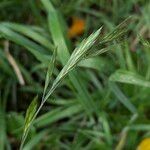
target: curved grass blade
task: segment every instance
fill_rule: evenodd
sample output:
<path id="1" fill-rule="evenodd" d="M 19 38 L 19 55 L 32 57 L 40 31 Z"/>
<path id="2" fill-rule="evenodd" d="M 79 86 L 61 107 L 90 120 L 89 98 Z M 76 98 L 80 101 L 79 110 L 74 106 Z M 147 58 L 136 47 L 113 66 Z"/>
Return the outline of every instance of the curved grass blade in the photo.
<path id="1" fill-rule="evenodd" d="M 19 45 L 23 46 L 24 47 L 32 53 L 39 61 L 43 62 L 47 62 L 49 60 L 49 56 L 46 50 L 41 46 L 30 40 L 24 36 L 16 32 L 5 26 L 3 26 L 5 25 L 1 23 L 0 26 L 0 33 L 2 37 L 7 39 L 18 44 Z"/>
<path id="2" fill-rule="evenodd" d="M 111 81 L 125 83 L 131 84 L 135 85 L 142 86 L 150 88 L 150 81 L 145 80 L 143 77 L 133 72 L 124 70 L 119 70 L 117 71 L 113 74 L 110 76 L 109 80 Z"/>
<path id="3" fill-rule="evenodd" d="M 39 33 L 34 30 L 33 30 L 32 26 L 19 24 L 15 23 L 11 23 L 5 22 L 1 24 L 5 25 L 4 26 L 9 28 L 16 32 L 18 32 L 30 38 L 39 43 L 43 46 L 51 50 L 53 50 L 53 46 L 50 41 L 51 40 L 43 36 Z"/>

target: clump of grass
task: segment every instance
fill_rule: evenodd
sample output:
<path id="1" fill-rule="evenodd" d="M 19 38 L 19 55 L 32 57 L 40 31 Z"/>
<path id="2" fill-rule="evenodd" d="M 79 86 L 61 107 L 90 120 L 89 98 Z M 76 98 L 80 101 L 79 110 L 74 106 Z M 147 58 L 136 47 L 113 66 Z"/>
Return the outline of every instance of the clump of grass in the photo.
<path id="1" fill-rule="evenodd" d="M 48 89 L 50 76 L 52 75 L 52 71 L 51 68 L 54 68 L 52 67 L 48 67 L 49 69 L 48 69 L 46 77 L 44 90 L 42 100 L 37 111 L 31 112 L 29 111 L 31 110 L 35 110 L 36 105 L 35 100 L 34 98 L 33 102 L 30 105 L 27 111 L 27 114 L 26 119 L 28 123 L 25 123 L 25 129 L 23 134 L 21 148 L 19 149 L 22 149 L 22 145 L 23 145 L 29 130 L 30 126 L 39 112 L 46 101 L 51 95 L 54 91 L 60 84 L 62 81 L 71 70 L 74 69 L 77 64 L 81 61 L 88 51 L 94 44 L 96 42 L 101 30 L 101 27 L 100 29 L 96 31 L 96 32 L 92 34 L 86 39 L 82 41 L 79 47 L 75 49 L 67 63 L 63 68 L 57 77 L 54 81 L 50 89 L 49 90 Z M 54 55 L 50 64 L 50 66 L 52 65 L 54 66 L 54 62 L 56 58 L 56 52 L 54 52 Z M 46 94 L 47 89 L 48 91 L 47 93 Z"/>
<path id="2" fill-rule="evenodd" d="M 37 1 L 33 0 L 28 1 L 25 6 L 23 1 L 18 2 L 18 0 L 11 1 L 1 0 L 0 5 L 1 10 L 0 19 L 4 21 L 0 23 L 0 124 L 0 150 L 9 149 L 18 149 L 19 143 L 22 135 L 22 144 L 20 148 L 24 150 L 37 149 L 85 149 L 89 150 L 94 149 L 99 149 L 108 150 L 113 148 L 117 150 L 128 149 L 136 149 L 137 145 L 144 138 L 150 136 L 149 131 L 150 127 L 149 122 L 149 101 L 150 73 L 149 30 L 149 2 L 139 0 L 135 1 L 131 0 L 126 1 L 114 0 L 110 2 L 103 0 L 99 3 L 96 1 L 88 1 L 86 2 L 79 0 L 74 1 L 46 0 Z M 70 39 L 66 37 L 69 25 L 67 25 L 69 18 L 80 15 L 85 22 L 85 32 L 80 36 L 76 36 L 74 40 Z M 88 36 L 89 32 L 99 28 L 103 24 L 102 33 L 93 41 L 86 42 L 88 38 L 82 41 L 82 39 Z M 116 26 L 123 18 L 132 15 L 131 22 L 127 19 L 117 27 Z M 9 52 L 13 59 L 14 64 L 9 60 L 5 49 Z M 28 101 L 34 97 L 27 110 Z M 74 45 L 80 45 L 72 52 Z M 20 74 L 25 82 L 20 82 Z M 25 120 L 23 114 L 26 110 L 26 115 Z M 114 50 L 108 53 L 102 54 L 110 50 Z M 126 35 L 126 37 L 121 39 L 122 35 Z M 20 73 L 16 72 L 14 65 Z M 128 27 L 130 32 L 126 34 Z M 9 40 L 9 46 L 6 44 Z M 44 73 L 47 68 L 47 74 Z"/>
<path id="3" fill-rule="evenodd" d="M 50 78 L 52 74 L 54 67 L 56 56 L 56 50 L 55 50 L 47 72 L 44 89 L 42 100 L 36 111 L 35 110 L 37 106 L 37 104 L 35 100 L 36 98 L 32 101 L 27 111 L 26 117 L 26 121 L 20 149 L 24 148 L 23 147 L 24 142 L 27 136 L 29 130 L 34 120 L 38 114 L 44 104 L 47 100 L 52 94 L 55 90 L 60 84 L 63 80 L 69 73 L 69 72 L 75 68 L 80 61 L 84 59 L 87 54 L 88 54 L 88 57 L 91 57 L 93 54 L 90 56 L 89 52 L 93 45 L 98 44 L 98 43 L 97 43 L 99 39 L 98 38 L 100 35 L 102 28 L 100 28 L 95 32 L 91 34 L 88 38 L 83 40 L 78 47 L 74 50 L 66 64 L 53 82 L 52 86 L 49 88 L 48 89 L 49 85 Z M 128 19 L 123 22 L 113 31 L 105 37 L 103 39 L 101 43 L 100 41 L 99 44 L 101 44 L 111 42 L 119 38 L 127 31 L 127 27 L 126 23 L 128 20 Z M 95 50 L 96 56 L 99 52 L 100 54 L 103 53 L 104 49 L 103 48 L 100 50 L 98 50 L 98 53 Z"/>

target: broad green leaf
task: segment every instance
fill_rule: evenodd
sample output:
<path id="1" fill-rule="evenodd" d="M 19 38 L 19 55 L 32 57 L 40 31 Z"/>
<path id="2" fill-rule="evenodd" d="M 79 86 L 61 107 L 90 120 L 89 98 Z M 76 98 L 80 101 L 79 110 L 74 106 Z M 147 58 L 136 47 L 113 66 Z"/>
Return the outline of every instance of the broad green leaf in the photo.
<path id="1" fill-rule="evenodd" d="M 145 80 L 144 78 L 136 73 L 129 71 L 123 70 L 119 70 L 117 71 L 113 74 L 110 76 L 109 80 L 114 82 L 118 82 L 131 84 L 140 86 L 149 87 L 150 89 L 150 81 Z"/>

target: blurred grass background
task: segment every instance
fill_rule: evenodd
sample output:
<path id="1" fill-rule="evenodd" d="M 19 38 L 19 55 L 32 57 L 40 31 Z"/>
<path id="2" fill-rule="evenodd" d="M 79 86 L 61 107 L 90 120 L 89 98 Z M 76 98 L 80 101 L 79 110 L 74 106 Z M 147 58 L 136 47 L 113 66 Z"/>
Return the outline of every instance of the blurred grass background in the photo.
<path id="1" fill-rule="evenodd" d="M 147 0 L 129 0 L 125 1 L 115 0 L 55 0 L 29 0 L 25 1 L 17 0 L 1 0 L 0 3 L 0 150 L 7 149 L 18 149 L 23 128 L 25 112 L 35 95 L 42 95 L 47 65 L 52 55 L 55 45 L 58 45 L 58 54 L 54 71 L 51 82 L 55 79 L 61 69 L 65 64 L 73 50 L 81 41 L 94 31 L 103 25 L 102 36 L 111 31 L 122 21 L 128 17 L 132 16 L 131 20 L 128 26 L 129 31 L 121 44 L 117 44 L 108 52 L 99 56 L 82 61 L 72 77 L 67 77 L 43 107 L 41 112 L 35 121 L 29 136 L 23 149 L 28 150 L 32 149 L 57 150 L 63 149 L 68 150 L 109 150 L 114 149 L 119 150 L 123 149 L 128 150 L 136 149 L 140 141 L 146 137 L 150 137 L 150 49 L 149 44 L 143 44 L 140 40 L 139 36 L 148 41 L 150 37 L 150 2 Z M 73 16 L 81 18 L 85 23 L 85 30 L 82 34 L 71 39 L 66 35 L 71 25 L 71 21 Z"/>

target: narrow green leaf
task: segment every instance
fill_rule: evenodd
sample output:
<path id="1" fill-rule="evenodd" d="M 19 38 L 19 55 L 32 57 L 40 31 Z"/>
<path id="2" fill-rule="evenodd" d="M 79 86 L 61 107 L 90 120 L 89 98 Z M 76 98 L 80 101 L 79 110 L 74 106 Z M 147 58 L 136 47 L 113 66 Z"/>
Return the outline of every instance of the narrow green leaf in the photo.
<path id="1" fill-rule="evenodd" d="M 5 114 L 2 107 L 1 108 L 1 103 L 0 106 L 0 150 L 4 150 L 5 148 L 4 149 L 5 145 L 6 135 L 6 131 L 5 118 Z"/>
<path id="2" fill-rule="evenodd" d="M 38 103 L 37 102 L 38 96 L 36 96 L 31 103 L 28 108 L 26 113 L 25 120 L 24 131 L 24 135 L 26 133 L 31 124 L 31 122 L 36 112 Z"/>
<path id="3" fill-rule="evenodd" d="M 142 131 L 149 131 L 150 129 L 150 124 L 133 124 L 135 125 L 131 125 L 129 129 L 131 130 Z"/>
<path id="4" fill-rule="evenodd" d="M 27 145 L 26 143 L 23 149 L 24 150 L 31 150 L 44 138 L 42 137 L 46 137 L 45 136 L 47 132 L 48 131 L 43 130 L 45 131 L 41 131 L 41 132 L 37 134 L 33 137 L 32 138 L 28 143 L 27 141 Z"/>
<path id="5" fill-rule="evenodd" d="M 131 53 L 131 51 L 128 44 L 126 43 L 124 43 L 125 52 L 126 58 L 126 62 L 127 66 L 130 71 L 136 72 L 136 68 L 133 61 Z"/>
<path id="6" fill-rule="evenodd" d="M 136 113 L 137 111 L 133 104 L 129 101 L 129 100 L 123 93 L 115 83 L 111 83 L 110 86 L 111 90 L 115 95 L 120 102 L 132 113 Z"/>
<path id="7" fill-rule="evenodd" d="M 108 121 L 105 115 L 101 115 L 101 120 L 100 118 L 101 122 L 101 123 L 103 127 L 105 137 L 109 145 L 112 145 L 112 137 L 110 129 L 110 126 Z"/>
<path id="8" fill-rule="evenodd" d="M 4 25 L 2 22 L 0 25 L 0 33 L 2 36 L 2 37 L 14 42 L 24 47 L 34 55 L 39 61 L 43 62 L 47 62 L 49 58 L 47 51 L 41 46 L 30 40 L 24 36 L 16 32 L 5 26 Z"/>
<path id="9" fill-rule="evenodd" d="M 34 30 L 33 30 L 32 26 L 19 24 L 15 23 L 9 23 L 7 22 L 5 23 L 6 22 L 2 23 L 4 26 L 9 28 L 13 30 L 14 31 L 18 32 L 30 38 L 39 43 L 43 46 L 44 46 L 49 49 L 51 50 L 53 49 L 53 45 L 51 44 L 50 39 L 47 39 L 49 38 L 43 36 Z"/>
<path id="10" fill-rule="evenodd" d="M 62 19 L 57 10 L 56 11 L 51 2 L 52 1 L 46 0 L 41 0 L 41 1 L 45 8 L 47 12 L 48 16 L 48 23 L 51 35 L 54 42 L 57 47 L 58 45 L 58 57 L 62 64 L 65 65 L 70 57 L 69 51 L 67 43 L 65 39 L 64 32 L 64 26 L 62 26 Z M 95 104 L 92 99 L 89 93 L 86 88 L 86 86 L 82 82 L 76 71 L 69 73 L 69 78 L 77 92 L 76 95 L 80 97 L 80 101 L 85 109 L 87 113 L 88 114 L 89 114 L 94 111 L 97 110 Z M 51 92 L 47 95 L 47 99 L 51 93 Z M 78 59 L 75 58 L 77 62 L 78 62 Z M 68 69 L 71 70 L 72 68 Z"/>
<path id="11" fill-rule="evenodd" d="M 96 41 L 100 33 L 101 29 L 101 28 L 99 29 L 88 37 L 88 38 L 83 40 L 79 46 L 74 50 L 65 66 L 63 68 L 53 83 L 52 87 L 49 91 L 45 97 L 45 102 L 48 99 L 51 94 L 56 88 L 60 83 L 72 69 L 74 69 L 77 64 L 81 61 L 86 54 L 87 52 L 93 45 Z M 93 105 L 92 103 L 93 107 L 96 107 Z M 91 107 L 90 105 L 89 107 Z"/>
<path id="12" fill-rule="evenodd" d="M 45 95 L 46 90 L 49 84 L 50 80 L 51 77 L 54 69 L 56 58 L 57 53 L 57 49 L 55 49 L 53 53 L 53 55 L 50 62 L 48 66 L 48 68 L 45 81 L 44 94 L 42 95 Z"/>
<path id="13" fill-rule="evenodd" d="M 150 81 L 145 80 L 143 77 L 133 72 L 124 70 L 117 70 L 115 73 L 110 76 L 109 80 L 111 81 L 125 83 L 136 85 L 140 86 L 149 87 L 150 89 Z"/>
<path id="14" fill-rule="evenodd" d="M 97 57 L 93 58 L 84 59 L 80 62 L 79 62 L 78 66 L 82 67 L 87 68 L 95 69 L 99 71 L 105 70 L 106 65 L 107 67 L 107 61 L 109 60 L 107 60 L 102 57 Z"/>
<path id="15" fill-rule="evenodd" d="M 66 108 L 57 108 L 51 111 L 46 113 L 35 120 L 35 122 L 34 122 L 36 126 L 40 128 L 41 127 L 52 124 L 53 123 L 61 119 L 71 117 L 76 114 L 81 113 L 83 111 L 83 107 L 79 104 L 77 103 L 72 105 L 71 105 Z"/>

